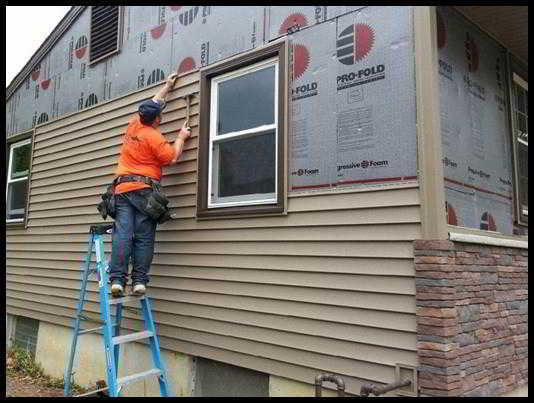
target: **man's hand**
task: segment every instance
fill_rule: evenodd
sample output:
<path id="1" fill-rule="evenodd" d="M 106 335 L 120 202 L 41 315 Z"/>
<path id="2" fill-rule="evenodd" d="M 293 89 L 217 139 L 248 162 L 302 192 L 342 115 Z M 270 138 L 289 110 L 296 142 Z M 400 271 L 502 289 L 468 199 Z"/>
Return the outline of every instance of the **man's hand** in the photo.
<path id="1" fill-rule="evenodd" d="M 186 140 L 191 136 L 191 130 L 189 126 L 188 125 L 188 121 L 186 120 L 183 125 L 179 133 L 178 132 L 178 137 L 185 141 Z"/>
<path id="2" fill-rule="evenodd" d="M 166 84 L 169 88 L 173 88 L 175 84 L 178 77 L 178 74 L 174 72 L 167 77 Z"/>
<path id="3" fill-rule="evenodd" d="M 165 86 L 161 87 L 159 91 L 157 92 L 153 98 L 152 98 L 154 102 L 159 102 L 157 101 L 165 102 L 168 92 L 173 88 L 178 77 L 178 73 L 174 72 L 167 77 Z"/>
<path id="4" fill-rule="evenodd" d="M 171 165 L 176 163 L 182 153 L 185 142 L 191 135 L 191 130 L 189 126 L 188 125 L 188 121 L 186 120 L 183 125 L 174 143 L 175 154 L 175 158 L 171 161 Z"/>

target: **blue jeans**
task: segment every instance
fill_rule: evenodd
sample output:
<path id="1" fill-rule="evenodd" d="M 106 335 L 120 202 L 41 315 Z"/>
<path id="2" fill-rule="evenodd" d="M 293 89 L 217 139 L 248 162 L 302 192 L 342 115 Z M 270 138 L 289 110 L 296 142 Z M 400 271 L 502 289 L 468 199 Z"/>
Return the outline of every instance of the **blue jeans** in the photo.
<path id="1" fill-rule="evenodd" d="M 110 279 L 112 283 L 116 281 L 125 286 L 128 278 L 128 263 L 132 258 L 132 283 L 139 283 L 146 284 L 150 281 L 148 275 L 153 257 L 155 235 L 157 223 L 143 212 L 146 202 L 152 191 L 150 188 L 138 190 L 115 195 L 115 219 L 112 237 L 112 255 L 110 267 Z"/>

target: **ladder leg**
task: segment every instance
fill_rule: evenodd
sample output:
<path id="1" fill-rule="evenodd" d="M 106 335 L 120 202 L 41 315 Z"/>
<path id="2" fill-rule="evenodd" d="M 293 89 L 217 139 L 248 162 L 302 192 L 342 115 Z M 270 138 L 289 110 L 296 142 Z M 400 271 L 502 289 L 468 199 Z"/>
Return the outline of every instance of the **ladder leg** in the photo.
<path id="1" fill-rule="evenodd" d="M 114 331 L 114 337 L 120 336 L 120 330 L 122 318 L 123 308 L 123 304 L 117 304 L 116 311 L 116 325 Z M 116 377 L 118 378 L 119 365 L 120 345 L 121 344 L 116 344 L 114 347 L 114 356 L 116 372 Z"/>
<path id="2" fill-rule="evenodd" d="M 160 348 L 158 339 L 152 316 L 151 307 L 149 297 L 145 297 L 141 302 L 143 313 L 145 325 L 145 329 L 153 332 L 153 337 L 149 337 L 154 366 L 162 371 L 158 379 L 160 388 L 160 392 L 161 396 L 165 397 L 169 397 L 168 391 L 168 387 L 166 370 L 163 366 L 160 354 Z"/>
<path id="3" fill-rule="evenodd" d="M 100 276 L 99 286 L 100 296 L 100 302 L 101 318 L 105 321 L 104 334 L 104 340 L 108 378 L 108 389 L 110 397 L 118 397 L 117 378 L 117 372 L 115 364 L 114 349 L 112 340 L 113 334 L 111 316 L 111 310 L 108 298 L 108 278 L 104 261 L 103 239 L 98 234 L 95 245 L 97 260 L 97 265 Z"/>
<path id="4" fill-rule="evenodd" d="M 89 237 L 88 250 L 84 264 L 84 269 L 82 275 L 82 281 L 79 301 L 77 307 L 75 323 L 68 365 L 64 377 L 64 396 L 72 396 L 72 370 L 76 349 L 80 326 L 80 316 L 82 312 L 85 298 L 87 282 L 89 274 L 89 270 L 93 248 L 93 243 L 94 237 L 92 233 Z"/>

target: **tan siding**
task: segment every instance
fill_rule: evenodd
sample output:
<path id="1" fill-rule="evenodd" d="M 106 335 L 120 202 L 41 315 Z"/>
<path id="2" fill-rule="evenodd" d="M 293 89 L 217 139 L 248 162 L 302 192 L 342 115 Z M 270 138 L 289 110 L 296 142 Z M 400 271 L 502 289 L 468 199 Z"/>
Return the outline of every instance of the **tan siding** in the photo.
<path id="1" fill-rule="evenodd" d="M 324 371 L 339 373 L 345 378 L 348 392 L 357 393 L 363 381 L 393 382 L 395 362 L 417 365 L 413 254 L 412 243 L 421 233 L 418 185 L 402 185 L 397 188 L 377 187 L 361 190 L 289 195 L 286 215 L 208 220 L 196 220 L 196 174 L 198 103 L 197 96 L 191 108 L 194 137 L 188 144 L 179 164 L 164 168 L 163 185 L 177 219 L 158 228 L 149 292 L 154 301 L 154 314 L 160 326 L 161 346 L 311 383 L 317 373 Z M 112 180 L 121 143 L 120 137 L 139 102 L 155 93 L 156 86 L 55 121 L 37 128 L 27 229 L 7 229 L 6 234 L 6 301 L 8 313 L 23 315 L 67 326 L 72 325 L 80 283 L 80 271 L 86 251 L 89 225 L 103 222 L 96 209 L 100 196 Z M 164 116 L 163 131 L 170 140 L 183 121 L 186 103 L 179 96 L 198 89 L 198 72 L 183 77 L 187 86 L 173 91 Z M 97 283 L 92 279 L 88 285 L 87 308 L 96 319 L 99 311 Z M 130 326 L 141 326 L 133 313 L 126 313 Z M 104 250 L 110 252 L 110 240 L 106 238 Z"/>
<path id="2" fill-rule="evenodd" d="M 413 277 L 414 273 L 413 262 L 406 259 L 391 259 L 385 260 L 369 258 L 313 257 L 270 256 L 268 260 L 258 259 L 254 256 L 234 255 L 202 255 L 180 254 L 179 261 L 181 267 L 186 265 L 194 267 L 243 268 L 269 270 L 277 270 L 315 272 L 358 274 L 378 276 L 389 275 Z M 56 261 L 63 262 L 62 267 L 79 270 L 84 257 L 81 253 L 70 257 L 68 261 L 64 261 L 64 256 L 60 253 L 40 253 L 32 254 L 31 259 L 25 259 L 24 252 L 7 252 L 6 264 L 15 266 L 53 268 L 57 267 Z M 177 267 L 176 255 L 172 254 L 155 254 L 153 261 L 154 268 L 161 266 L 161 270 L 165 270 L 166 266 Z"/>

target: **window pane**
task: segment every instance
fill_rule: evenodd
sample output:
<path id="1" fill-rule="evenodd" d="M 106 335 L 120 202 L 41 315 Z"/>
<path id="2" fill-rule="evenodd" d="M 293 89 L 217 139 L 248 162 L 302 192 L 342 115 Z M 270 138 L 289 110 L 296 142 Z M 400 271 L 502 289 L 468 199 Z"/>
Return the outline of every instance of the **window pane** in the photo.
<path id="1" fill-rule="evenodd" d="M 516 112 L 517 117 L 518 131 L 520 131 L 522 133 L 526 133 L 527 131 L 526 126 L 526 122 L 525 115 L 522 115 L 524 114 L 518 112 L 517 114 Z"/>
<path id="2" fill-rule="evenodd" d="M 275 140 L 274 131 L 267 132 L 269 133 L 224 142 L 214 146 L 218 148 L 219 156 L 218 179 L 219 189 L 218 197 L 224 197 L 264 193 L 275 193 Z"/>
<path id="3" fill-rule="evenodd" d="M 517 109 L 522 112 L 525 113 L 525 96 L 524 91 L 521 87 L 517 86 L 516 87 L 516 91 L 517 99 L 516 97 L 517 103 Z"/>
<path id="4" fill-rule="evenodd" d="M 218 85 L 218 118 L 217 135 L 251 128 L 274 123 L 274 103 L 275 81 L 275 67 L 271 66 L 266 68 L 238 77 L 222 82 Z"/>
<path id="5" fill-rule="evenodd" d="M 11 183 L 8 186 L 7 204 L 6 219 L 12 219 L 23 218 L 26 205 L 27 187 L 27 180 L 22 180 L 17 182 Z"/>
<path id="6" fill-rule="evenodd" d="M 12 164 L 11 173 L 11 179 L 15 179 L 15 178 L 28 175 L 30 163 L 31 149 L 31 144 L 27 144 L 19 147 L 13 148 Z"/>

